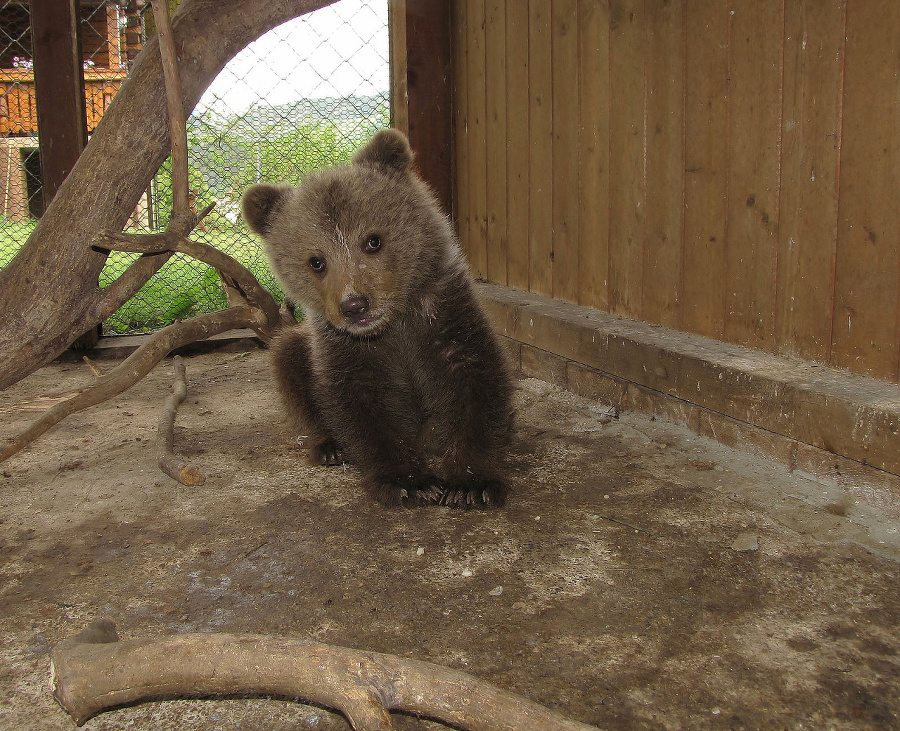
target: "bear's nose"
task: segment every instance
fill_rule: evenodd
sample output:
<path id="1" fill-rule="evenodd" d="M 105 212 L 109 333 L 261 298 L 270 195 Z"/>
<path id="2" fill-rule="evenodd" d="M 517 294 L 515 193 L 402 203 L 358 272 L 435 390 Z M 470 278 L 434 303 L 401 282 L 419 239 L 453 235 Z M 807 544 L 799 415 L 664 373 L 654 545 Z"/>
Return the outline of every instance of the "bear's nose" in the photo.
<path id="1" fill-rule="evenodd" d="M 370 304 L 368 298 L 360 295 L 353 295 L 348 297 L 341 302 L 340 309 L 342 314 L 349 319 L 354 320 L 359 320 L 370 310 Z"/>

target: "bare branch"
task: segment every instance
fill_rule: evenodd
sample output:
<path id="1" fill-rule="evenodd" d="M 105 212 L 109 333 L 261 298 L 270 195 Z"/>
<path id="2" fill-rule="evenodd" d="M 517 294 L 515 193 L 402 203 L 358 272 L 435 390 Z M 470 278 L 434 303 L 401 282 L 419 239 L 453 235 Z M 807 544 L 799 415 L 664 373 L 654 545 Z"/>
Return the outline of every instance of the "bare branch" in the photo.
<path id="1" fill-rule="evenodd" d="M 251 271 L 232 257 L 211 246 L 182 236 L 174 235 L 168 231 L 160 234 L 121 234 L 105 230 L 99 234 L 94 245 L 106 249 L 146 254 L 153 254 L 168 250 L 186 254 L 215 268 L 253 305 L 259 308 L 264 313 L 268 327 L 262 335 L 267 342 L 280 326 L 292 322 L 292 318 L 282 316 L 278 306 L 270 292 L 261 286 Z"/>
<path id="2" fill-rule="evenodd" d="M 572 721 L 544 707 L 467 674 L 430 663 L 297 639 L 212 633 L 178 635 L 155 639 L 117 641 L 114 624 L 104 619 L 102 625 L 58 645 L 51 653 L 51 682 L 54 696 L 79 725 L 106 708 L 143 700 L 203 696 L 224 696 L 248 693 L 300 699 L 342 711 L 356 731 L 387 731 L 394 728 L 389 711 L 404 711 L 473 731 L 594 731 L 594 727 Z"/>
<path id="3" fill-rule="evenodd" d="M 165 0 L 151 0 L 152 8 L 158 36 L 166 93 L 168 122 L 172 159 L 173 220 L 189 217 L 193 217 L 189 204 L 187 142 L 185 116 L 180 78 L 168 6 Z"/>
<path id="4" fill-rule="evenodd" d="M 173 360 L 175 375 L 175 380 L 172 387 L 172 392 L 167 399 L 158 425 L 157 444 L 158 464 L 161 470 L 182 484 L 189 486 L 199 486 L 205 484 L 206 476 L 199 468 L 184 461 L 174 453 L 174 425 L 178 407 L 186 397 L 187 389 L 186 369 L 181 356 L 176 356 Z"/>
<path id="5" fill-rule="evenodd" d="M 0 452 L 0 463 L 17 453 L 67 416 L 102 402 L 125 391 L 146 375 L 158 362 L 174 349 L 234 329 L 250 327 L 256 329 L 262 326 L 258 312 L 246 305 L 231 308 L 174 323 L 158 331 L 139 348 L 115 368 L 97 380 L 93 385 L 72 393 L 66 398 L 61 398 L 24 432 L 10 440 Z"/>

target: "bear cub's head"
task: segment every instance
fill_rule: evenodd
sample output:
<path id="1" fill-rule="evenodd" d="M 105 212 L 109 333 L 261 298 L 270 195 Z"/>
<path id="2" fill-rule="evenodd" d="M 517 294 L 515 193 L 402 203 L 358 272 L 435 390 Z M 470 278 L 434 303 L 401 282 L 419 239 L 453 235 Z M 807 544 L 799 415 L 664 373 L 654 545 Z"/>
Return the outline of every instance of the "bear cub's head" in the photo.
<path id="1" fill-rule="evenodd" d="M 405 135 L 395 130 L 381 130 L 354 156 L 351 164 L 308 174 L 298 186 L 259 184 L 247 189 L 242 200 L 242 214 L 252 230 L 262 236 L 272 269 L 290 298 L 303 305 L 309 318 L 325 318 L 333 327 L 359 337 L 377 336 L 397 317 L 428 300 L 427 288 L 440 278 L 441 267 L 451 267 L 460 257 L 450 226 L 427 187 L 411 170 L 413 154 Z"/>

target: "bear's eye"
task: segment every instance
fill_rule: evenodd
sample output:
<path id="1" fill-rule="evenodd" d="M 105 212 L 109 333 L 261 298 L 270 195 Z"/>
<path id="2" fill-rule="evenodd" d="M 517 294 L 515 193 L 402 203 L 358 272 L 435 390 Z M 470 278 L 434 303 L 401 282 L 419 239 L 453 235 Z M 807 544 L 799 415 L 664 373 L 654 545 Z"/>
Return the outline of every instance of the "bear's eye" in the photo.
<path id="1" fill-rule="evenodd" d="M 364 247 L 364 252 L 371 254 L 376 252 L 380 250 L 382 244 L 381 240 L 379 236 L 373 234 L 368 237 L 365 242 Z"/>
<path id="2" fill-rule="evenodd" d="M 326 268 L 326 262 L 323 258 L 312 256 L 309 260 L 309 266 L 315 273 L 320 274 L 324 272 Z"/>

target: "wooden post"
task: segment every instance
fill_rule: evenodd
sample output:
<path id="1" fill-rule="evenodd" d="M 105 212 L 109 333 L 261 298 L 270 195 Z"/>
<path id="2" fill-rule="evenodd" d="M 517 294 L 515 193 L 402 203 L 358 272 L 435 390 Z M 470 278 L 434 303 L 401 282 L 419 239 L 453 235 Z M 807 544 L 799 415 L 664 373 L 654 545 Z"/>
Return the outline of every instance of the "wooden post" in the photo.
<path id="1" fill-rule="evenodd" d="M 85 100 L 79 29 L 80 17 L 79 0 L 31 0 L 31 14 L 35 85 L 40 150 L 43 180 L 43 198 L 45 211 L 87 143 Z"/>
<path id="2" fill-rule="evenodd" d="M 450 0 L 391 0 L 392 105 L 394 110 L 394 125 L 407 133 L 416 156 L 417 168 L 423 179 L 431 185 L 445 210 L 450 214 L 452 207 L 451 129 L 450 7 Z"/>

